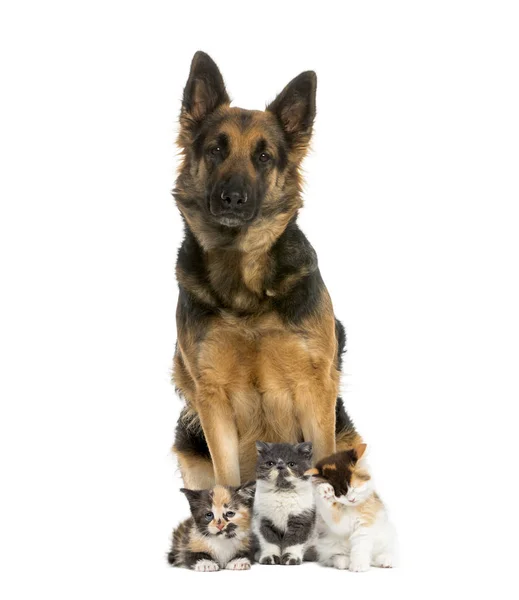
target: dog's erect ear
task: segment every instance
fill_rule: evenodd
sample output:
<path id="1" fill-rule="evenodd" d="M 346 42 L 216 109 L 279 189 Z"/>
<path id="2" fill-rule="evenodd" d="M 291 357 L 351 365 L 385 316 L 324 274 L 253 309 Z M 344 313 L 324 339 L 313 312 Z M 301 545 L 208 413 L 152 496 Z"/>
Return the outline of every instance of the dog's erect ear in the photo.
<path id="1" fill-rule="evenodd" d="M 295 77 L 266 109 L 275 114 L 287 136 L 288 140 L 295 144 L 308 143 L 311 133 L 316 111 L 316 94 L 317 78 L 314 71 L 306 71 Z"/>
<path id="2" fill-rule="evenodd" d="M 201 51 L 197 51 L 192 60 L 190 72 L 188 80 L 184 90 L 182 105 L 182 115 L 193 122 L 195 124 L 199 124 L 208 115 L 221 105 L 230 103 L 230 99 L 227 93 L 222 76 L 216 64 L 209 55 Z"/>
<path id="3" fill-rule="evenodd" d="M 258 454 L 261 454 L 270 451 L 270 450 L 272 446 L 270 443 L 259 441 L 256 442 L 256 447 Z"/>
<path id="4" fill-rule="evenodd" d="M 312 443 L 310 442 L 304 442 L 296 445 L 296 448 L 295 446 L 297 452 L 304 457 L 309 460 L 312 458 Z"/>

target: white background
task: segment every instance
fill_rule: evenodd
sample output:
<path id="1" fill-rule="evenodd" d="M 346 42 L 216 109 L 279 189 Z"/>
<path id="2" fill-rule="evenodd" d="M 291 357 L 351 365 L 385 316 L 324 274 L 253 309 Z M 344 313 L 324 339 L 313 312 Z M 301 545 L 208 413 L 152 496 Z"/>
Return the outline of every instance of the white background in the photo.
<path id="1" fill-rule="evenodd" d="M 3 3 L 0 16 L 1 328 L 1 584 L 4 598 L 179 598 L 185 593 L 230 598 L 236 594 L 302 597 L 451 597 L 484 594 L 516 598 L 517 547 L 518 257 L 519 143 L 518 14 L 515 2 L 329 2 L 89 2 Z M 169 381 L 175 338 L 175 256 L 183 232 L 171 194 L 177 158 L 174 142 L 181 95 L 194 51 L 207 50 L 220 66 L 236 106 L 261 109 L 297 73 L 312 68 L 318 73 L 318 112 L 312 153 L 305 163 L 307 182 L 300 223 L 318 252 L 321 270 L 349 336 L 344 383 L 346 406 L 369 445 L 374 474 L 400 534 L 401 568 L 356 575 L 310 565 L 292 569 L 255 566 L 249 573 L 198 574 L 169 568 L 164 560 L 172 527 L 189 513 L 170 448 L 180 404 Z"/>

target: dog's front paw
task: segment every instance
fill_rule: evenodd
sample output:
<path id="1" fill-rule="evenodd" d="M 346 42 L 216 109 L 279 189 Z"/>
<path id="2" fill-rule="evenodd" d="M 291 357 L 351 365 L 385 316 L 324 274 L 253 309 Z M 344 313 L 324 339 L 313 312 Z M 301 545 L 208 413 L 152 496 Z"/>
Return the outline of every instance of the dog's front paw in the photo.
<path id="1" fill-rule="evenodd" d="M 211 560 L 207 559 L 201 559 L 196 562 L 192 568 L 196 571 L 204 572 L 219 571 L 219 565 L 215 562 Z"/>
<path id="2" fill-rule="evenodd" d="M 280 564 L 280 557 L 276 555 L 264 555 L 260 557 L 258 562 L 261 564 L 266 565 L 271 565 Z"/>
<path id="3" fill-rule="evenodd" d="M 251 564 L 249 559 L 244 557 L 240 557 L 242 558 L 237 558 L 232 560 L 226 565 L 226 569 L 231 570 L 247 570 L 251 568 Z"/>
<path id="4" fill-rule="evenodd" d="M 350 559 L 349 570 L 353 572 L 364 572 L 369 570 L 370 564 L 369 557 L 359 556 L 352 556 Z"/>
<path id="5" fill-rule="evenodd" d="M 300 565 L 302 562 L 302 558 L 293 554 L 289 552 L 284 554 L 283 554 L 281 558 L 281 564 L 284 565 Z"/>

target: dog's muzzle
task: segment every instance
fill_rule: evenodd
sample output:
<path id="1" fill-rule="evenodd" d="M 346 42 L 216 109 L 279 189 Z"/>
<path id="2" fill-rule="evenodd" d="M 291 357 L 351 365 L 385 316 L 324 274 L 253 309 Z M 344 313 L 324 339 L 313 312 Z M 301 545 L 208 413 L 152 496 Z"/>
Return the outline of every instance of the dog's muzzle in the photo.
<path id="1" fill-rule="evenodd" d="M 256 208 L 255 201 L 251 186 L 247 184 L 244 178 L 240 176 L 233 176 L 228 180 L 215 186 L 211 193 L 209 201 L 209 209 L 211 214 L 220 224 L 233 227 L 240 226 L 254 218 Z"/>

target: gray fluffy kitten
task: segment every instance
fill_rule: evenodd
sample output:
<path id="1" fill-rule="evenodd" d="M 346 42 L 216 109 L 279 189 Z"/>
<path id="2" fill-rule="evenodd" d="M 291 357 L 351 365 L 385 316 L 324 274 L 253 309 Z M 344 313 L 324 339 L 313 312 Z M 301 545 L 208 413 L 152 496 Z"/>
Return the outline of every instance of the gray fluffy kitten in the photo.
<path id="1" fill-rule="evenodd" d="M 257 442 L 258 458 L 256 474 L 257 479 L 253 518 L 253 529 L 259 549 L 256 553 L 256 560 L 262 564 L 278 564 L 291 565 L 300 564 L 312 546 L 315 527 L 315 506 L 311 478 L 303 473 L 311 467 L 312 443 L 306 442 L 294 445 Z"/>

